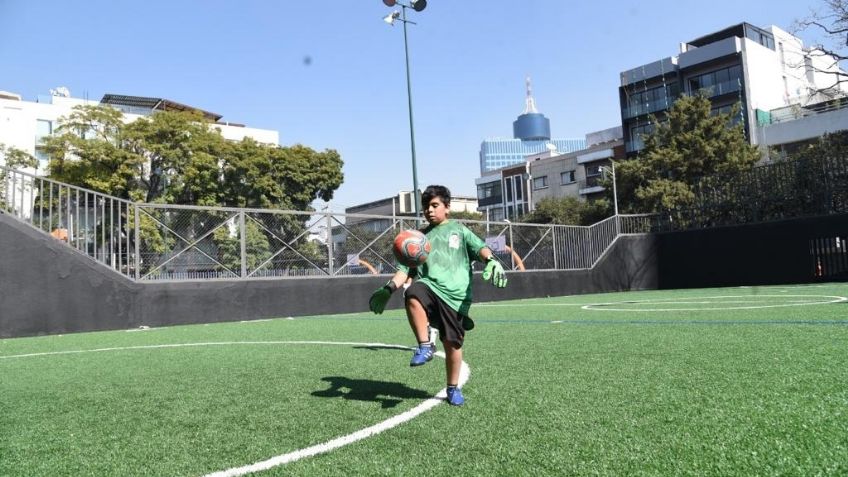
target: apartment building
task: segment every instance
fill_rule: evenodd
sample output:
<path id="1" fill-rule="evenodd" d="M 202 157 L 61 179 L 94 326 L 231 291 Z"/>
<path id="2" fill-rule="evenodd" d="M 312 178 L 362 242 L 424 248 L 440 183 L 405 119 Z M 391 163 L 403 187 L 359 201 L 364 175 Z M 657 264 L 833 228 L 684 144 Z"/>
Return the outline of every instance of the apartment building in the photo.
<path id="1" fill-rule="evenodd" d="M 743 123 L 746 136 L 752 144 L 761 144 L 762 138 L 761 125 L 768 124 L 769 112 L 796 104 L 815 102 L 817 93 L 827 91 L 836 96 L 844 94 L 848 86 L 842 85 L 834 89 L 832 77 L 825 72 L 838 67 L 832 58 L 805 47 L 800 39 L 775 26 L 761 28 L 748 23 L 740 23 L 679 45 L 679 54 L 629 69 L 620 74 L 619 94 L 623 137 L 627 155 L 633 157 L 643 147 L 642 136 L 653 131 L 652 116 L 661 122 L 664 114 L 681 95 L 704 94 L 711 100 L 714 112 L 728 112 L 737 102 L 741 107 L 737 120 Z"/>
<path id="2" fill-rule="evenodd" d="M 45 174 L 48 159 L 46 153 L 40 148 L 41 140 L 55 131 L 61 118 L 71 114 L 74 107 L 84 105 L 107 105 L 123 112 L 125 122 L 131 122 L 141 117 L 149 116 L 158 111 L 197 111 L 210 121 L 210 127 L 217 129 L 225 139 L 237 141 L 249 136 L 262 144 L 279 145 L 279 133 L 273 130 L 254 128 L 222 120 L 222 115 L 167 99 L 161 98 L 107 94 L 99 101 L 71 97 L 66 88 L 58 88 L 47 95 L 39 95 L 35 101 L 24 100 L 20 94 L 0 91 L 0 144 L 20 149 L 39 159 L 38 174 Z M 4 158 L 0 155 L 0 165 L 4 164 Z"/>

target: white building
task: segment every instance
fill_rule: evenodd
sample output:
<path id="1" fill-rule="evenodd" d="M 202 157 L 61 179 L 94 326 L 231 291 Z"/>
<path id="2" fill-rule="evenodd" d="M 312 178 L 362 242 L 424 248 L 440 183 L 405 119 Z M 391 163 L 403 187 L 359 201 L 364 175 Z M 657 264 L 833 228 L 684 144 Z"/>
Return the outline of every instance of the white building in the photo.
<path id="1" fill-rule="evenodd" d="M 770 111 L 798 104 L 804 105 L 822 101 L 818 91 L 830 89 L 830 96 L 839 96 L 848 93 L 848 84 L 833 89 L 833 76 L 823 71 L 835 71 L 837 63 L 833 58 L 803 46 L 802 40 L 775 26 L 760 28 L 747 23 L 742 23 L 681 44 L 678 55 L 659 60 L 622 72 L 619 91 L 623 132 L 627 155 L 634 156 L 643 146 L 641 137 L 653 130 L 651 115 L 661 121 L 665 113 L 680 95 L 705 94 L 712 103 L 714 112 L 728 112 L 736 102 L 742 104 L 738 120 L 743 122 L 747 138 L 753 144 L 759 144 L 762 138 L 761 125 L 767 122 Z"/>
<path id="2" fill-rule="evenodd" d="M 261 143 L 273 145 L 279 144 L 279 132 L 272 130 L 246 127 L 243 125 L 221 121 L 221 115 L 178 103 L 167 99 L 107 94 L 99 101 L 95 101 L 70 97 L 65 87 L 51 90 L 51 95 L 39 96 L 36 101 L 26 101 L 18 94 L 0 91 L 0 144 L 22 150 L 36 157 L 39 161 L 38 173 L 42 174 L 46 172 L 47 157 L 39 146 L 42 138 L 53 133 L 58 124 L 60 118 L 70 115 L 74 106 L 85 105 L 109 105 L 123 111 L 125 122 L 131 122 L 141 117 L 148 116 L 157 111 L 175 110 L 180 111 L 197 111 L 212 121 L 210 127 L 217 129 L 225 139 L 236 141 L 249 137 Z M 4 164 L 4 158 L 0 156 L 0 165 Z"/>

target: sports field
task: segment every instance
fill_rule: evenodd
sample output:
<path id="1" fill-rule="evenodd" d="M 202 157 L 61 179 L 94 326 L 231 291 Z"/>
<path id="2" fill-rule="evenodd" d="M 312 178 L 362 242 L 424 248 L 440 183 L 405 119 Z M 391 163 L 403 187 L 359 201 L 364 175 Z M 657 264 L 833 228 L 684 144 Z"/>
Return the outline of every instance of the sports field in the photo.
<path id="1" fill-rule="evenodd" d="M 434 398 L 444 387 L 444 364 L 439 358 L 421 368 L 408 367 L 413 338 L 402 312 L 368 313 L 0 340 L 0 476 L 240 475 L 263 468 L 257 475 L 581 475 L 848 475 L 848 283 L 619 293 L 478 304 L 471 309 L 478 326 L 467 335 L 465 360 L 471 373 L 463 389 L 468 403 L 459 409 Z"/>

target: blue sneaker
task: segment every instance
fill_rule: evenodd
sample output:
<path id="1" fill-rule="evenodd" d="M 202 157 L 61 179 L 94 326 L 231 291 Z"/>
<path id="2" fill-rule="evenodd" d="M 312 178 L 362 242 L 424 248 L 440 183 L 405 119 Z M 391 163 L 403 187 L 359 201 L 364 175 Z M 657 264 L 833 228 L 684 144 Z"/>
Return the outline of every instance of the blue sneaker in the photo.
<path id="1" fill-rule="evenodd" d="M 424 365 L 425 364 L 433 359 L 435 350 L 435 345 L 427 343 L 419 344 L 419 345 L 415 350 L 412 358 L 410 364 L 412 367 Z"/>
<path id="2" fill-rule="evenodd" d="M 460 389 L 452 386 L 447 388 L 447 400 L 450 405 L 457 406 L 462 406 L 465 401 Z"/>

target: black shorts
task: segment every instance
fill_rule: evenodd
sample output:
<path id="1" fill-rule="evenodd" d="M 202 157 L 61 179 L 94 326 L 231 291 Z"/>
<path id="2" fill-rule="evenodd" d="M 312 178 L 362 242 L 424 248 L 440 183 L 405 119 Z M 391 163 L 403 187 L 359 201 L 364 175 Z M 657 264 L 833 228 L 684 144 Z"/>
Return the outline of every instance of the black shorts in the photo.
<path id="1" fill-rule="evenodd" d="M 414 281 L 406 290 L 404 294 L 405 300 L 416 299 L 421 303 L 427 315 L 430 325 L 438 329 L 440 340 L 455 343 L 458 348 L 462 347 L 464 339 L 465 331 L 463 327 L 463 322 L 466 317 L 450 307 L 424 283 Z"/>

